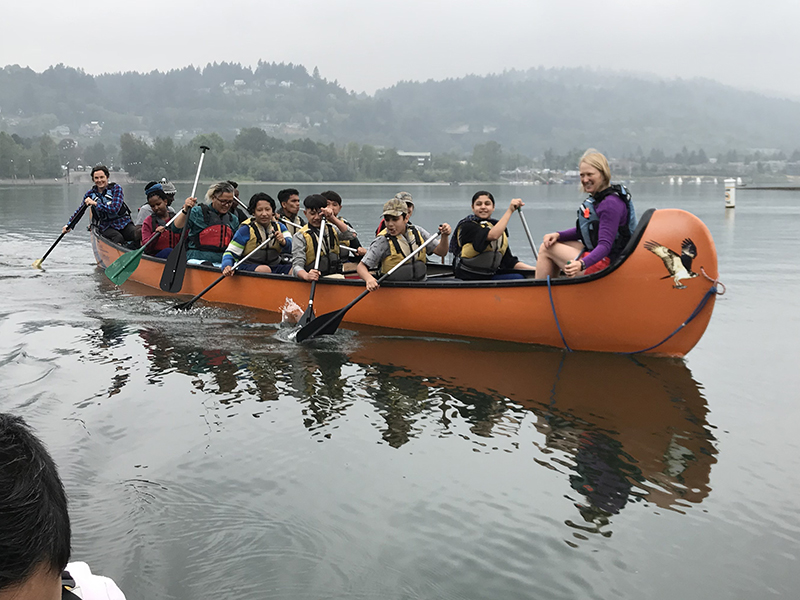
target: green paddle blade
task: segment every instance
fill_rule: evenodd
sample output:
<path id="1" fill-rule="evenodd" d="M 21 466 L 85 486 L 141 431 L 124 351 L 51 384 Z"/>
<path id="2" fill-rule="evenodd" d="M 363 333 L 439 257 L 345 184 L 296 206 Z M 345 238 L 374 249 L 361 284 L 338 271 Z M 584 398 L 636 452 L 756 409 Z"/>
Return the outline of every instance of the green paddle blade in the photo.
<path id="1" fill-rule="evenodd" d="M 138 266 L 145 248 L 144 246 L 136 250 L 128 252 L 122 255 L 106 268 L 105 275 L 116 285 L 120 285 L 126 281 Z"/>

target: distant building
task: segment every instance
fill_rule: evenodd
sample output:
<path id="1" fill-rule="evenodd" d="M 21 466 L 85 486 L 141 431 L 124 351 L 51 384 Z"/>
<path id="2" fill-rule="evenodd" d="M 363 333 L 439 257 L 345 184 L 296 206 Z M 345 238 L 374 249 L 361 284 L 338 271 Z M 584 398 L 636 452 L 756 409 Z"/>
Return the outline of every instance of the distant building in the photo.
<path id="1" fill-rule="evenodd" d="M 70 130 L 69 126 L 65 125 L 59 125 L 49 131 L 49 135 L 53 137 L 66 137 L 70 135 Z"/>
<path id="2" fill-rule="evenodd" d="M 408 159 L 413 164 L 418 167 L 425 167 L 430 165 L 432 160 L 430 152 L 419 152 L 397 151 L 397 155 Z"/>

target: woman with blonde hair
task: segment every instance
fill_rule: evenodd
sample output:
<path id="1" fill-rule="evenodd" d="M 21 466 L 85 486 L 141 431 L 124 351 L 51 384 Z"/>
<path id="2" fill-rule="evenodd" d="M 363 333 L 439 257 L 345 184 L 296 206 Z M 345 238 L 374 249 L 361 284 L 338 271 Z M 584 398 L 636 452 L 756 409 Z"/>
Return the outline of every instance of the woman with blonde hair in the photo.
<path id="1" fill-rule="evenodd" d="M 606 157 L 595 149 L 588 149 L 579 161 L 579 168 L 582 190 L 590 195 L 579 208 L 576 226 L 563 231 L 546 234 L 540 247 L 536 270 L 536 278 L 556 277 L 561 270 L 569 277 L 597 272 L 609 266 L 620 254 L 631 237 L 636 221 L 634 208 L 628 192 L 622 185 L 610 185 L 610 169 Z"/>
<path id="2" fill-rule="evenodd" d="M 234 203 L 234 187 L 228 182 L 219 182 L 210 186 L 206 194 L 205 202 L 194 205 L 187 214 L 186 205 L 173 224 L 176 229 L 181 229 L 188 220 L 188 243 L 187 262 L 195 264 L 204 263 L 220 266 L 223 255 L 239 226 L 239 221 L 231 209 Z M 196 198 L 189 198 L 186 203 L 191 205 Z"/>

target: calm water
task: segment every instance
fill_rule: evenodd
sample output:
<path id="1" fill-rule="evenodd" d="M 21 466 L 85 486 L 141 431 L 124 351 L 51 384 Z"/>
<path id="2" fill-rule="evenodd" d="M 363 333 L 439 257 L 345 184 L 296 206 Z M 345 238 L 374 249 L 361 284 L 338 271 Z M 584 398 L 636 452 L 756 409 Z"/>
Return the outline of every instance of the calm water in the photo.
<path id="1" fill-rule="evenodd" d="M 130 599 L 263 598 L 793 598 L 800 583 L 800 518 L 794 506 L 800 489 L 799 397 L 800 196 L 770 191 L 739 192 L 736 212 L 724 210 L 722 186 L 669 186 L 652 183 L 631 186 L 638 209 L 679 206 L 706 221 L 717 243 L 722 281 L 727 285 L 704 337 L 685 361 L 557 351 L 500 343 L 406 335 L 376 329 L 346 330 L 312 345 L 293 345 L 273 314 L 209 305 L 178 315 L 169 308 L 175 301 L 130 284 L 116 289 L 94 265 L 86 229 L 67 236 L 45 263 L 46 272 L 32 270 L 80 199 L 82 188 L 0 187 L 0 282 L 0 410 L 21 414 L 38 430 L 59 463 L 70 498 L 74 532 L 73 555 L 115 579 Z M 579 196 L 574 187 L 493 187 L 496 198 L 523 196 L 534 237 L 572 223 Z M 467 211 L 472 187 L 405 186 L 417 200 L 414 222 L 431 229 L 444 220 L 454 225 Z M 344 215 L 363 231 L 373 230 L 382 202 L 400 189 L 393 186 L 336 186 L 345 199 Z M 534 260 L 518 221 L 511 222 L 512 248 L 525 262 Z M 276 186 L 244 186 L 244 197 L 262 188 L 275 196 Z M 140 186 L 125 186 L 132 207 Z M 474 318 L 492 319 L 477 307 Z M 306 185 L 302 194 L 323 189 Z"/>

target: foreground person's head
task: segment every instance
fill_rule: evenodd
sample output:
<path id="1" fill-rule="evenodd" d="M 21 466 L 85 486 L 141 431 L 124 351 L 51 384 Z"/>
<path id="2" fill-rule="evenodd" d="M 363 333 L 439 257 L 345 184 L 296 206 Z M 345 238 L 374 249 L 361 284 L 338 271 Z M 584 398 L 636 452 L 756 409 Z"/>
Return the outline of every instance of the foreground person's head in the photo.
<path id="1" fill-rule="evenodd" d="M 326 198 L 318 194 L 314 194 L 306 197 L 303 202 L 305 210 L 304 211 L 306 218 L 310 226 L 316 228 L 320 227 L 323 216 L 322 209 L 328 207 L 328 202 Z"/>
<path id="2" fill-rule="evenodd" d="M 206 194 L 206 200 L 218 213 L 223 214 L 227 213 L 231 208 L 234 202 L 234 188 L 229 182 L 225 181 L 210 186 Z"/>
<path id="3" fill-rule="evenodd" d="M 579 162 L 579 169 L 581 184 L 583 191 L 591 195 L 603 190 L 610 186 L 610 169 L 608 161 L 603 154 L 594 149 L 588 149 L 583 155 Z"/>
<path id="4" fill-rule="evenodd" d="M 55 600 L 61 598 L 61 573 L 66 567 L 70 554 L 70 526 L 66 496 L 53 459 L 22 418 L 0 413 L 0 600 Z"/>

